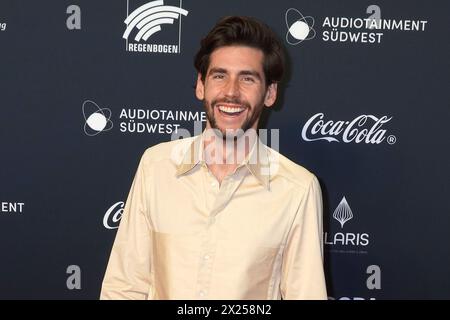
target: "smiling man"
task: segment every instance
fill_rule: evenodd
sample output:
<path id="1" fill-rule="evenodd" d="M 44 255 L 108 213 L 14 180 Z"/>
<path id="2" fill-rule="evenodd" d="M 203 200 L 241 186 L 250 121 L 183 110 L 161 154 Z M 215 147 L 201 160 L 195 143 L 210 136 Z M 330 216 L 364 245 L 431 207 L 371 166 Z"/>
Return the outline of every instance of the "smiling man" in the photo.
<path id="1" fill-rule="evenodd" d="M 284 71 L 284 58 L 280 43 L 267 26 L 251 17 L 223 17 L 201 42 L 201 47 L 195 58 L 197 73 L 196 97 L 203 101 L 207 116 L 207 124 L 204 132 L 199 136 L 163 143 L 149 148 L 142 157 L 129 194 L 103 282 L 101 299 L 327 299 L 323 268 L 322 216 L 322 201 L 319 183 L 313 174 L 262 143 L 256 132 L 263 107 L 272 107 L 276 100 L 278 85 Z"/>
<path id="2" fill-rule="evenodd" d="M 208 119 L 208 127 L 219 129 L 225 137 L 227 129 L 231 134 L 240 129 L 244 132 L 251 128 L 256 130 L 259 118 L 264 105 L 268 107 L 272 106 L 275 101 L 277 89 L 277 83 L 267 84 L 263 70 L 264 54 L 260 49 L 236 44 L 217 48 L 210 56 L 208 70 L 199 71 L 196 92 L 197 98 L 204 101 Z M 203 69 L 203 65 L 198 65 L 199 69 Z"/>

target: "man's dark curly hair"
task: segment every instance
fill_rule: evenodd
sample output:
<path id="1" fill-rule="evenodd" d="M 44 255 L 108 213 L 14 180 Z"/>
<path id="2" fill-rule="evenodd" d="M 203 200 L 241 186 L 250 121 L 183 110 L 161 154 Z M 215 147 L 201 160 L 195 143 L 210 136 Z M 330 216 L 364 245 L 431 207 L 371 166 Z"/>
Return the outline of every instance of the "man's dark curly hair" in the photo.
<path id="1" fill-rule="evenodd" d="M 281 45 L 278 39 L 274 33 L 268 26 L 252 17 L 234 16 L 229 16 L 221 19 L 206 36 L 201 41 L 201 46 L 194 59 L 194 65 L 198 73 L 202 74 L 200 79 L 204 82 L 210 61 L 210 56 L 215 49 L 226 46 L 240 45 L 260 49 L 264 54 L 263 68 L 267 85 L 281 81 L 284 70 L 284 53 Z"/>

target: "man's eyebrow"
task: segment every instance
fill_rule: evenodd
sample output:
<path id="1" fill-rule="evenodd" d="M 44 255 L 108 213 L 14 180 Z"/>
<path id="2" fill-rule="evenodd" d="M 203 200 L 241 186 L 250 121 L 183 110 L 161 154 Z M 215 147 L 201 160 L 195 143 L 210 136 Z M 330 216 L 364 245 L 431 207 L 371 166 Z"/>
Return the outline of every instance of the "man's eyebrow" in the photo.
<path id="1" fill-rule="evenodd" d="M 262 76 L 257 71 L 253 70 L 243 70 L 238 73 L 240 76 L 245 75 L 250 75 L 255 77 L 259 80 L 262 80 Z M 214 67 L 209 70 L 209 74 L 216 73 L 222 73 L 227 74 L 228 72 L 225 68 L 215 67 Z"/>
<path id="2" fill-rule="evenodd" d="M 214 73 L 227 73 L 227 70 L 223 68 L 220 68 L 214 67 L 209 70 L 209 74 Z"/>

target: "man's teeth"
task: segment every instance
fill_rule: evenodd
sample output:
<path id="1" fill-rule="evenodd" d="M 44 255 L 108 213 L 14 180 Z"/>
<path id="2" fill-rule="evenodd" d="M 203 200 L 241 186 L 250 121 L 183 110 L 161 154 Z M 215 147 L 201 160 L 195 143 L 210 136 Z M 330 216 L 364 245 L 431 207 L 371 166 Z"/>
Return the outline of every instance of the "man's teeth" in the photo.
<path id="1" fill-rule="evenodd" d="M 238 113 L 244 110 L 246 108 L 238 107 L 228 107 L 220 105 L 218 107 L 220 111 L 228 113 Z"/>

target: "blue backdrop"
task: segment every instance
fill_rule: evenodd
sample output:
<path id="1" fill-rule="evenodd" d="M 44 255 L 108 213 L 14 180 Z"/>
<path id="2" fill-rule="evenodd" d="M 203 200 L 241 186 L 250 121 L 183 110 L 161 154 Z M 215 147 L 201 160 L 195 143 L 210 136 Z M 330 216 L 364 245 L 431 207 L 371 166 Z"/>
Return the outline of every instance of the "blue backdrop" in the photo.
<path id="1" fill-rule="evenodd" d="M 447 238 L 450 222 L 447 185 L 449 181 L 449 77 L 449 2 L 420 0 L 378 1 L 248 1 L 164 0 L 164 5 L 177 8 L 178 16 L 153 34 L 132 27 L 127 35 L 126 17 L 151 0 L 46 1 L 2 0 L 0 6 L 0 299 L 97 299 L 123 205 L 141 155 L 147 147 L 170 139 L 171 133 L 182 127 L 192 131 L 194 120 L 204 120 L 202 105 L 195 97 L 193 87 L 196 77 L 193 60 L 201 39 L 220 17 L 227 15 L 247 15 L 259 18 L 273 28 L 285 45 L 288 58 L 288 72 L 276 107 L 263 116 L 265 128 L 280 130 L 280 152 L 318 175 L 324 195 L 324 217 L 325 265 L 330 299 L 450 299 L 450 246 Z"/>

